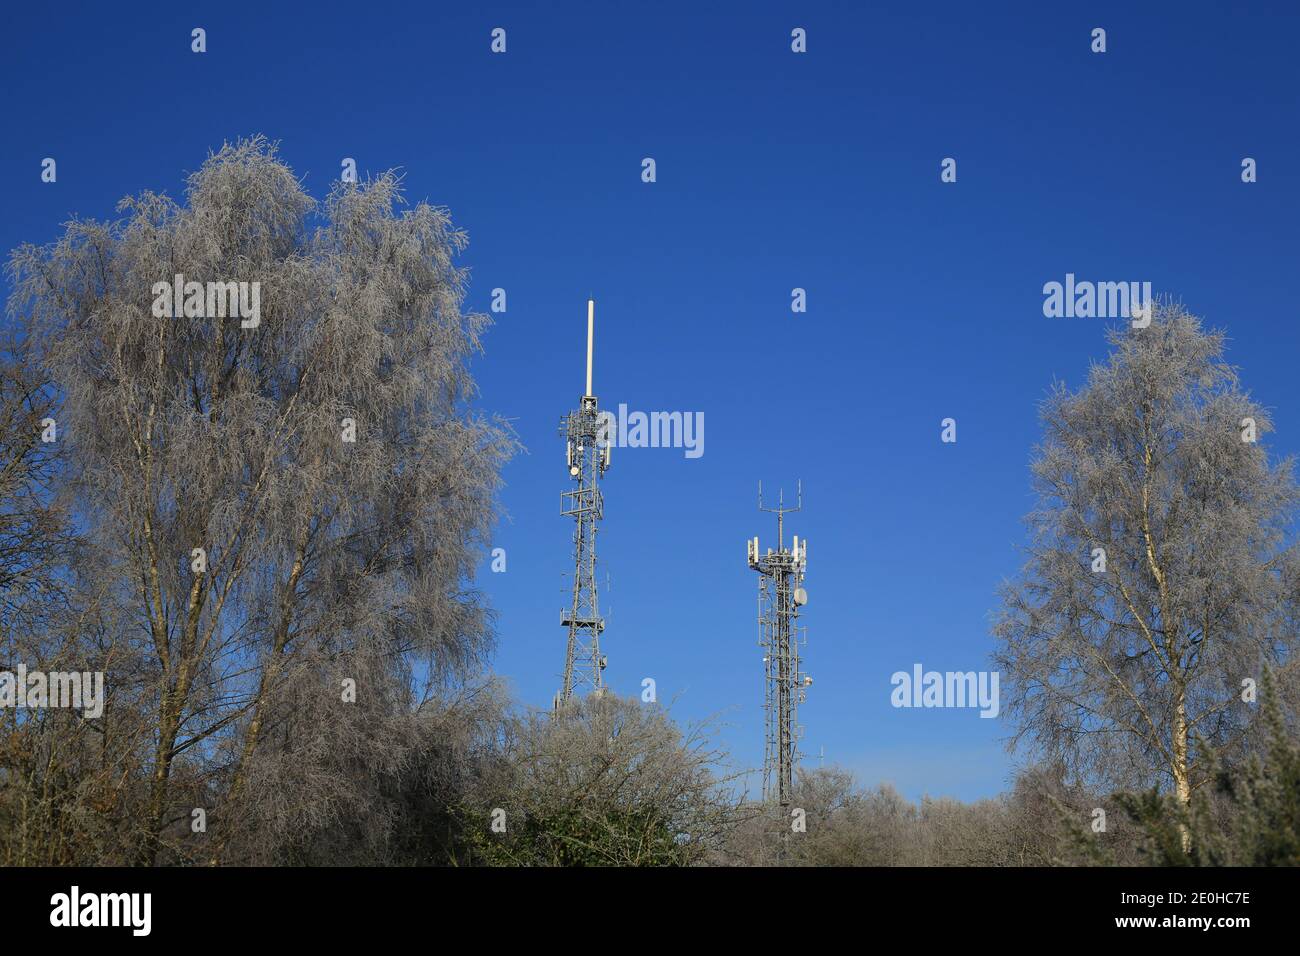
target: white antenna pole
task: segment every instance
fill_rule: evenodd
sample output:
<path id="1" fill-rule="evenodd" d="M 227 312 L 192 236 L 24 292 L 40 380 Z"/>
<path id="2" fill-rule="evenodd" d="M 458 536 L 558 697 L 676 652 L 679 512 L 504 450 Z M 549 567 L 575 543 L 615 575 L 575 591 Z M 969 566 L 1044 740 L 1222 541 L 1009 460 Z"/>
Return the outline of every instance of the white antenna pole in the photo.
<path id="1" fill-rule="evenodd" d="M 587 347 L 586 376 L 586 390 L 585 395 L 589 397 L 593 394 L 592 385 L 593 345 L 594 327 L 594 299 L 588 299 L 588 308 Z"/>

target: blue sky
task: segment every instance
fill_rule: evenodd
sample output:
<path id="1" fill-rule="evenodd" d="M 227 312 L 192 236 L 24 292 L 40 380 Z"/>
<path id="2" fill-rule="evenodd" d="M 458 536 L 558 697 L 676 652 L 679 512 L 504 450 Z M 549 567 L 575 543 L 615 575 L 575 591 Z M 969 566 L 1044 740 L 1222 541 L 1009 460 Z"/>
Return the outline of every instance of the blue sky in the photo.
<path id="1" fill-rule="evenodd" d="M 1300 450 L 1300 334 L 1292 292 L 1297 259 L 1297 15 L 1280 4 L 870 4 L 317 4 L 292 13 L 275 4 L 26 4 L 9 10 L 0 49 L 8 122 L 0 162 L 0 246 L 53 239 L 68 213 L 107 218 L 117 198 L 149 187 L 179 194 L 183 176 L 224 140 L 264 132 L 318 198 L 349 156 L 363 173 L 401 167 L 410 197 L 445 205 L 469 235 L 470 307 L 486 311 L 495 286 L 509 299 L 476 366 L 483 408 L 511 418 L 529 450 L 505 471 L 507 573 L 480 577 L 500 615 L 496 668 L 528 703 L 546 706 L 558 684 L 565 635 L 559 623 L 572 527 L 558 512 L 566 477 L 556 423 L 581 395 L 586 296 L 597 298 L 596 391 L 605 407 L 704 412 L 705 455 L 691 460 L 675 449 L 616 449 L 601 540 L 609 683 L 629 695 L 650 675 L 683 720 L 721 713 L 723 743 L 743 766 L 762 764 L 762 669 L 755 625 L 756 576 L 746 567 L 744 539 L 774 537 L 774 521 L 755 510 L 755 486 L 804 485 L 805 507 L 789 528 L 809 540 L 806 668 L 816 680 L 802 713 L 805 750 L 911 795 L 991 796 L 1009 784 L 1008 728 L 971 710 L 894 710 L 889 675 L 918 661 L 935 670 L 987 669 L 996 584 L 1018 568 L 1037 404 L 1055 377 L 1075 387 L 1104 351 L 1105 320 L 1044 318 L 1042 284 L 1066 277 L 1148 281 L 1230 335 L 1229 357 L 1280 425 L 1269 445 L 1283 454 Z M 1258 160 L 1258 183 L 1240 182 L 1242 157 Z M 58 183 L 40 182 L 40 161 L 57 158 Z M 958 442 L 940 443 L 940 420 L 957 419 Z M 1092 28 L 1107 29 L 1107 53 L 1089 52 Z M 808 53 L 790 52 L 792 28 L 807 29 Z M 790 312 L 791 288 L 807 289 L 807 313 Z M 940 183 L 942 158 L 957 159 L 958 182 Z M 208 53 L 190 52 L 191 28 L 206 29 Z M 507 30 L 507 53 L 490 54 L 492 28 Z M 656 159 L 657 183 L 641 182 L 642 158 Z"/>

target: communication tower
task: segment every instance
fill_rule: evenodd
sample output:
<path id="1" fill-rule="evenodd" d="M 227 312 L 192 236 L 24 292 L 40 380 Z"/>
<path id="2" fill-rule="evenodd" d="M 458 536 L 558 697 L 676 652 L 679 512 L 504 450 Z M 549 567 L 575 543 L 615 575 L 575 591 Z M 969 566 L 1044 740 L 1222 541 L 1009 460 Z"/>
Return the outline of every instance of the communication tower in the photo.
<path id="1" fill-rule="evenodd" d="M 764 508 L 760 482 L 758 510 L 778 515 L 778 547 L 762 553 L 757 535 L 747 542 L 748 566 L 760 574 L 758 619 L 765 672 L 765 713 L 766 733 L 763 790 L 764 800 L 788 808 L 792 795 L 794 770 L 800 758 L 798 743 L 803 731 L 797 722 L 797 710 L 813 680 L 801 671 L 799 649 L 806 641 L 805 629 L 798 624 L 800 610 L 807 602 L 807 594 L 802 585 L 806 569 L 807 543 L 794 536 L 789 548 L 784 542 L 784 514 L 802 509 L 801 482 L 798 487 L 797 504 L 791 508 L 784 507 L 782 491 L 776 508 Z"/>
<path id="2" fill-rule="evenodd" d="M 603 519 L 603 497 L 600 490 L 600 480 L 610 466 L 611 440 L 607 413 L 600 413 L 592 385 L 594 318 L 594 300 L 588 300 L 586 370 L 586 389 L 578 407 L 561 420 L 560 432 L 566 439 L 566 465 L 574 487 L 561 493 L 561 514 L 575 520 L 573 556 L 574 563 L 572 603 L 562 611 L 561 624 L 567 628 L 567 644 L 562 686 L 553 701 L 557 710 L 580 691 L 601 692 L 603 687 L 602 673 L 608 663 L 600 648 L 600 636 L 604 629 L 604 621 L 599 612 L 596 569 L 597 565 L 596 548 L 598 524 Z"/>

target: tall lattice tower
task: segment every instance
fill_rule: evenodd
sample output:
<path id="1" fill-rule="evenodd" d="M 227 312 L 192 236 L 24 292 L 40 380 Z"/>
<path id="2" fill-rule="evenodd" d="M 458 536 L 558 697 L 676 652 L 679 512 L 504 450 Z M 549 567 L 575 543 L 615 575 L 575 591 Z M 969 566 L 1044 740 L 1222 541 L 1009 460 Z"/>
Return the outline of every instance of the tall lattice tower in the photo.
<path id="1" fill-rule="evenodd" d="M 570 701 L 574 694 L 584 688 L 596 693 L 602 690 L 606 659 L 600 649 L 600 636 L 604 629 L 604 621 L 599 612 L 596 572 L 596 543 L 599 523 L 603 516 L 603 499 L 599 484 L 610 464 L 611 437 L 609 433 L 608 414 L 601 415 L 592 387 L 594 300 L 588 300 L 586 388 L 578 409 L 571 411 L 560 423 L 560 433 L 566 437 L 566 462 L 574 488 L 562 492 L 561 513 L 575 518 L 574 545 L 574 568 L 571 606 L 563 610 L 561 624 L 567 628 L 567 646 L 562 686 L 554 700 L 556 709 Z"/>
<path id="2" fill-rule="evenodd" d="M 803 731 L 797 722 L 797 709 L 813 680 L 801 671 L 799 647 L 806 642 L 806 635 L 798 623 L 799 610 L 807 601 L 807 594 L 802 585 L 806 568 L 807 544 L 796 535 L 788 549 L 784 540 L 784 514 L 800 510 L 802 505 L 801 482 L 796 507 L 785 508 L 782 493 L 776 508 L 763 507 L 761 482 L 759 488 L 759 510 L 777 515 L 778 547 L 762 554 L 757 536 L 747 542 L 749 567 L 760 573 L 759 610 L 760 645 L 764 648 L 766 737 L 763 782 L 763 799 L 788 808 L 792 796 L 794 770 L 800 757 L 798 743 Z"/>

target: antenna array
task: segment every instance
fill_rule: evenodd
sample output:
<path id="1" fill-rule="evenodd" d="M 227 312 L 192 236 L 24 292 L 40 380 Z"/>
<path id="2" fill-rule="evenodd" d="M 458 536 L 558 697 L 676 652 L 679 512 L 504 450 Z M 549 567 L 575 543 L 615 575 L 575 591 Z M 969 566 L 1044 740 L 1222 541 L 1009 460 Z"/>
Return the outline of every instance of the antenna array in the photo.
<path id="1" fill-rule="evenodd" d="M 597 694 L 603 690 L 602 673 L 608 663 L 600 648 L 600 637 L 605 625 L 599 613 L 596 570 L 596 543 L 599 521 L 603 520 L 603 498 L 599 485 L 610 464 L 611 448 L 605 414 L 600 413 L 596 396 L 592 395 L 592 375 L 594 324 L 594 300 L 588 300 L 586 390 L 578 407 L 561 420 L 560 432 L 566 439 L 566 464 L 574 488 L 562 492 L 561 514 L 575 519 L 573 560 L 574 568 L 571 606 L 562 611 L 561 622 L 568 632 L 563 682 L 553 702 L 557 710 L 584 687 Z"/>
<path id="2" fill-rule="evenodd" d="M 797 708 L 804 700 L 812 679 L 801 671 L 799 647 L 806 642 L 806 634 L 798 624 L 799 610 L 807 601 L 807 594 L 802 585 L 806 569 L 807 543 L 794 536 L 791 547 L 787 548 L 784 541 L 784 514 L 802 509 L 801 482 L 796 507 L 785 508 L 782 491 L 777 508 L 764 508 L 760 482 L 758 510 L 778 515 L 778 547 L 762 554 L 757 536 L 747 542 L 748 566 L 760 574 L 759 609 L 760 646 L 764 648 L 766 738 L 763 777 L 763 800 L 788 807 L 792 797 L 794 769 L 799 759 L 798 743 L 803 729 L 797 724 Z"/>

